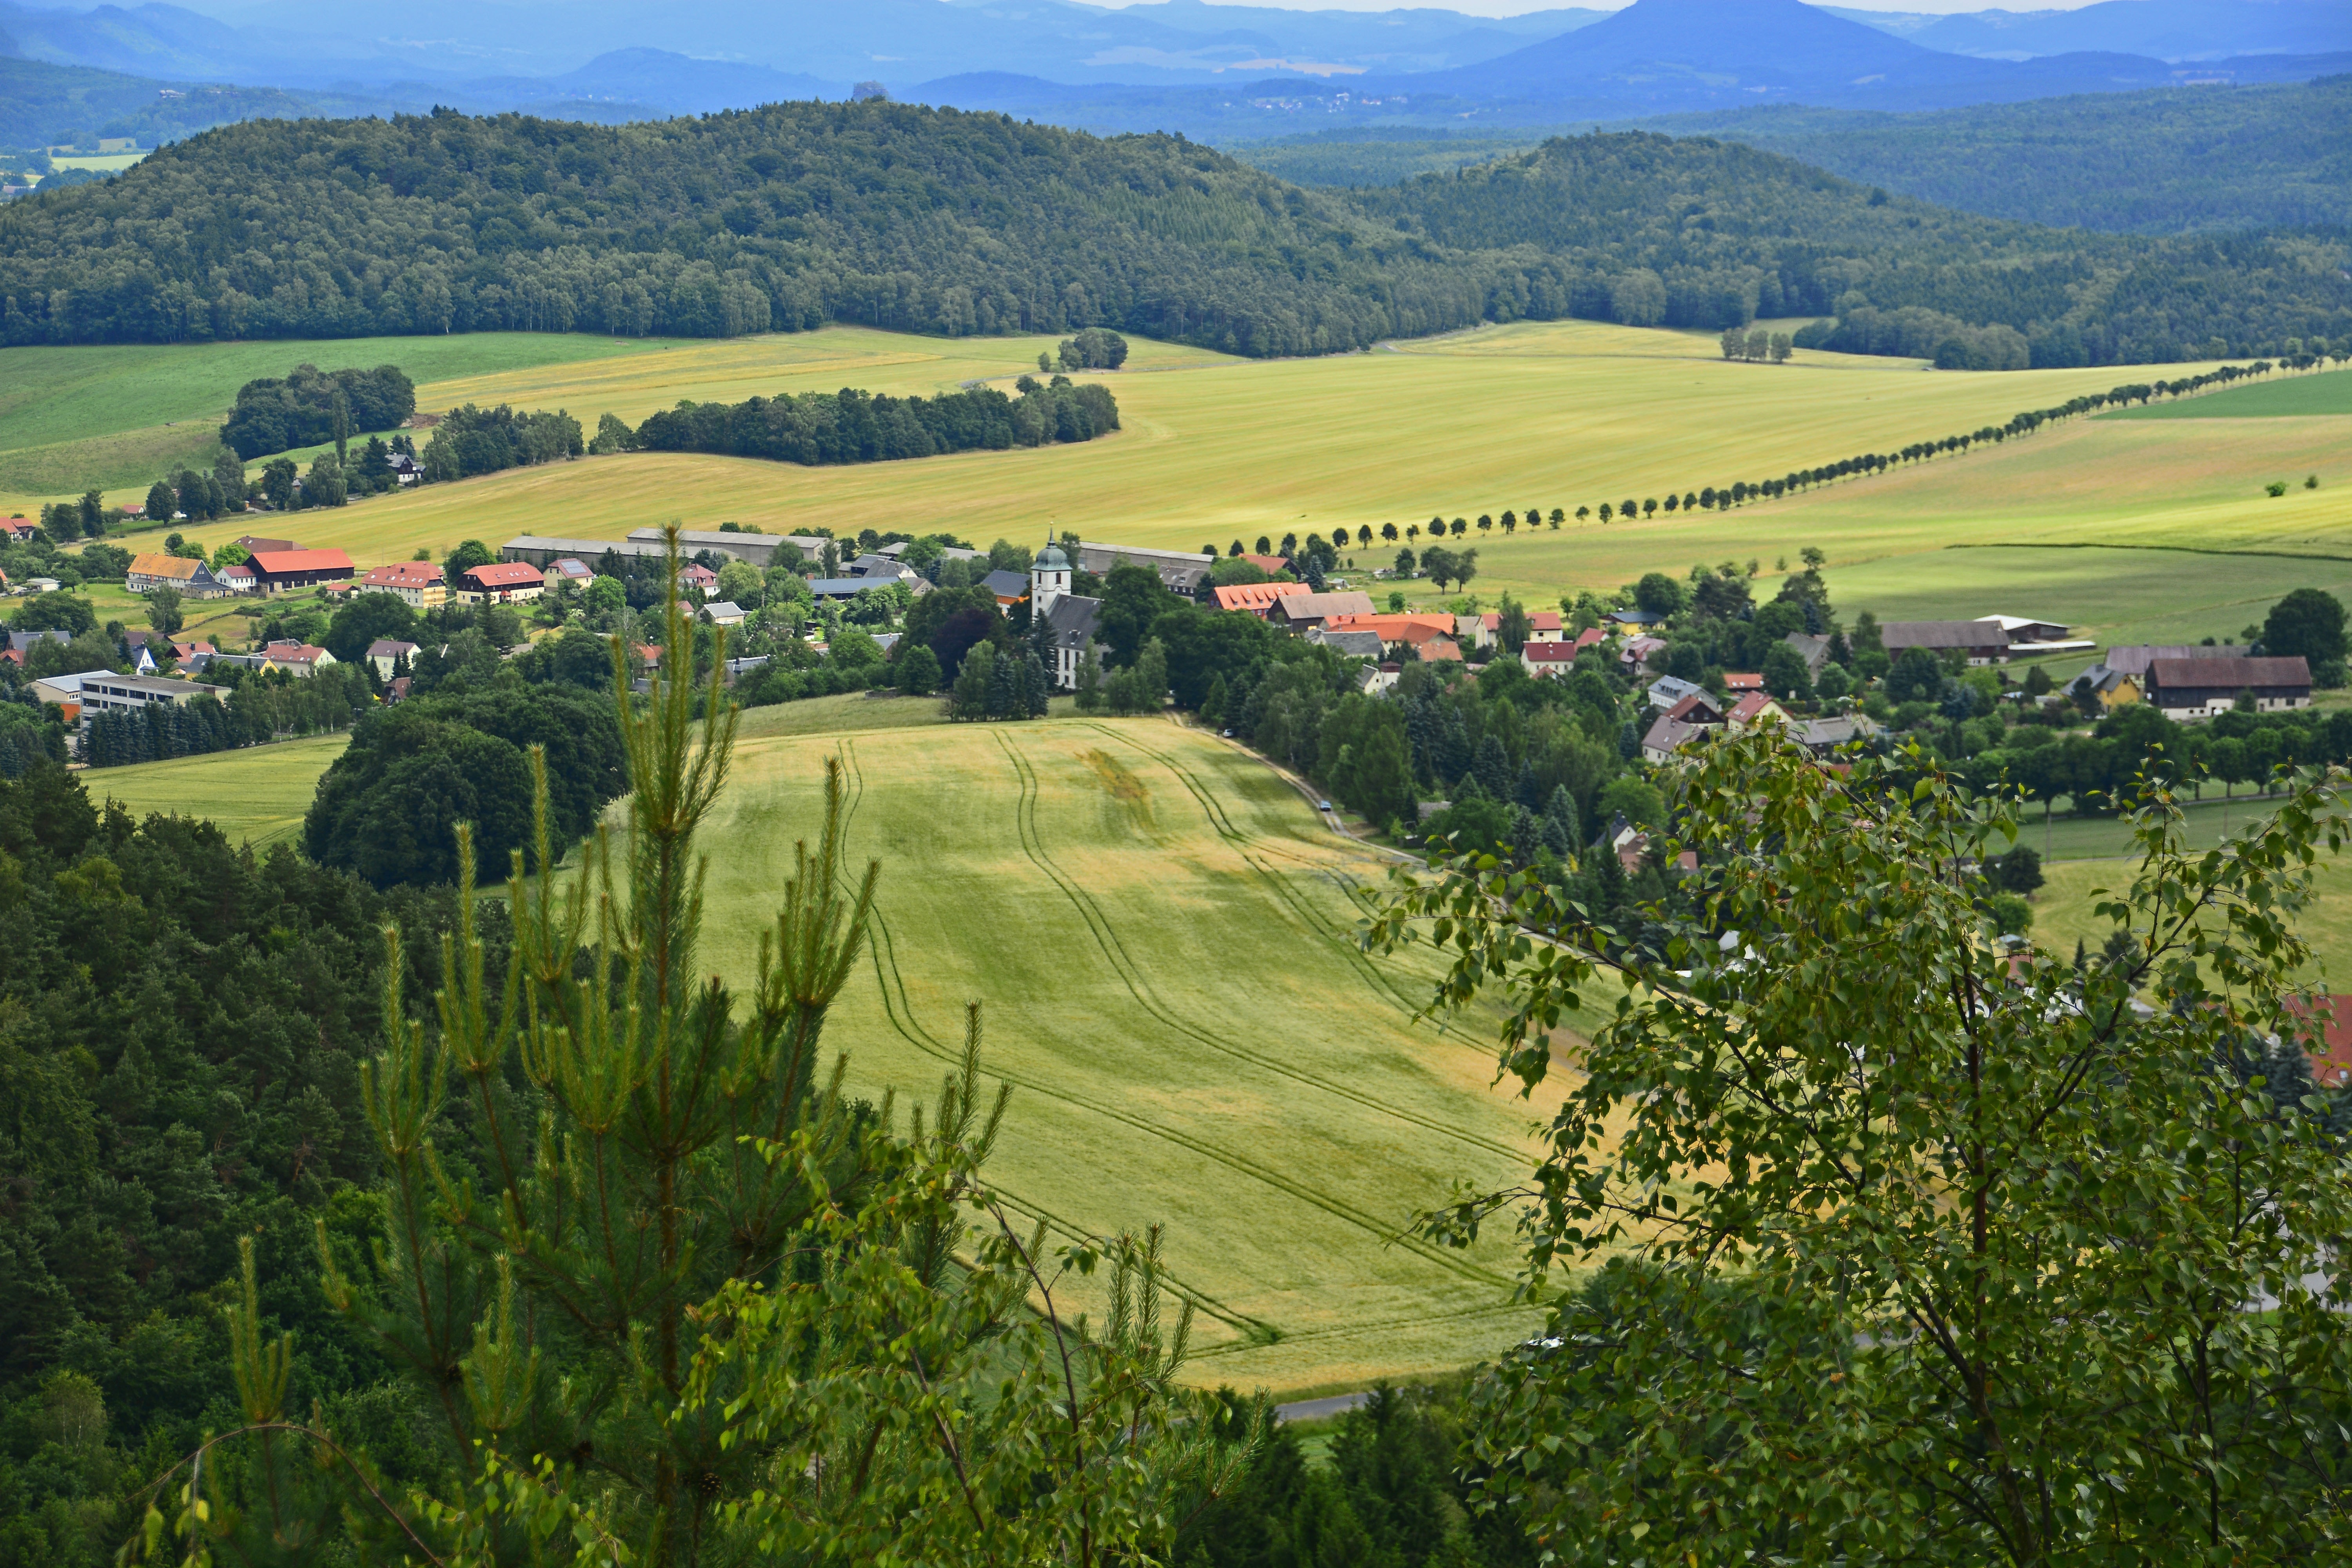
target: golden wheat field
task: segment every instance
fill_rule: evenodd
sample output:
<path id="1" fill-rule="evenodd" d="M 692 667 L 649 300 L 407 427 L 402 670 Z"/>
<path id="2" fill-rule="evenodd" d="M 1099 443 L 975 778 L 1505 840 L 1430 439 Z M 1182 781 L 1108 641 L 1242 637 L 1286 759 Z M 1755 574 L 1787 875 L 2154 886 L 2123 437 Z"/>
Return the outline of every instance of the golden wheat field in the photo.
<path id="1" fill-rule="evenodd" d="M 1491 1083 L 1493 1020 L 1469 1016 L 1449 1028 L 1412 1020 L 1436 971 L 1425 958 L 1369 959 L 1354 944 L 1361 900 L 1383 886 L 1388 858 L 1334 836 L 1294 789 L 1249 754 L 1202 731 L 1159 721 L 1056 718 L 1029 724 L 807 731 L 796 706 L 748 714 L 735 772 L 705 832 L 729 850 L 711 860 L 706 961 L 736 982 L 748 980 L 795 842 L 816 829 L 824 759 L 843 759 L 852 789 L 851 853 L 884 865 L 872 952 L 835 1012 L 827 1043 L 848 1049 L 859 1089 L 930 1100 L 961 1047 L 965 1003 L 982 1002 L 988 1072 L 1015 1086 L 1013 1109 L 992 1168 L 1015 1205 L 1068 1237 L 1165 1224 L 1175 1282 L 1197 1308 L 1195 1381 L 1293 1394 L 1450 1368 L 1496 1353 L 1527 1334 L 1538 1314 L 1507 1302 L 1515 1258 L 1507 1236 L 1461 1254 L 1403 1235 L 1414 1211 L 1442 1204 L 1455 1182 L 1505 1184 L 1528 1168 L 1536 1107 Z M 831 710 L 854 724 L 857 707 L 916 707 L 843 699 Z"/>
<path id="2" fill-rule="evenodd" d="M 1811 353 L 1784 367 L 1728 363 L 1699 334 L 1561 321 L 1491 328 L 1326 359 L 1253 362 L 1140 342 L 1129 369 L 1103 377 L 1118 394 L 1125 429 L 1089 444 L 824 469 L 690 454 L 631 454 L 509 472 L 288 521 L 305 543 L 346 547 L 363 563 L 526 531 L 602 538 L 660 521 L 950 531 L 982 542 L 1070 528 L 1093 538 L 1178 548 L 1368 527 L 1663 497 L 1965 430 L 2136 377 L 2128 368 L 1976 374 L 1934 372 L 1920 362 Z M 1813 544 L 1849 567 L 1967 543 L 2166 545 L 2352 555 L 2352 418 L 2323 416 L 2252 420 L 2076 421 L 2000 447 L 1735 510 L 1466 537 L 1481 552 L 1475 591 L 1541 599 L 1706 560 L 1777 560 Z M 581 360 L 503 366 L 425 384 L 423 407 L 467 401 L 565 407 L 590 426 L 607 408 L 633 419 L 677 401 L 856 385 L 899 393 L 930 392 L 977 380 L 1003 384 L 1031 369 L 1042 339 L 938 341 L 840 327 L 805 334 L 652 347 Z M 2274 500 L 2261 487 L 2281 478 L 2299 485 Z M 1357 559 L 1368 570 L 1394 551 L 1379 545 Z M 1935 575 L 1967 577 L 1964 563 L 1936 563 Z"/>

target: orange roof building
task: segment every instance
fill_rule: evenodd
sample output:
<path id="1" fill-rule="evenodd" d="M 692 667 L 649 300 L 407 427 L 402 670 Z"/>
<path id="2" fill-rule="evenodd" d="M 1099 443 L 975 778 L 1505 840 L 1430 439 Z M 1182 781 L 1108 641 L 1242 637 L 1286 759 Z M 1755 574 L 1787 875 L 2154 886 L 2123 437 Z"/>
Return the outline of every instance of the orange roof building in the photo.
<path id="1" fill-rule="evenodd" d="M 1229 611 L 1245 611 L 1263 620 L 1274 600 L 1284 596 L 1310 592 L 1308 584 L 1297 582 L 1271 582 L 1265 583 L 1223 585 L 1214 587 L 1213 592 L 1218 609 Z"/>
<path id="2" fill-rule="evenodd" d="M 355 569 L 348 555 L 340 549 L 255 552 L 247 563 L 257 577 L 257 586 L 266 593 L 281 592 L 332 581 L 349 580 L 355 575 Z"/>

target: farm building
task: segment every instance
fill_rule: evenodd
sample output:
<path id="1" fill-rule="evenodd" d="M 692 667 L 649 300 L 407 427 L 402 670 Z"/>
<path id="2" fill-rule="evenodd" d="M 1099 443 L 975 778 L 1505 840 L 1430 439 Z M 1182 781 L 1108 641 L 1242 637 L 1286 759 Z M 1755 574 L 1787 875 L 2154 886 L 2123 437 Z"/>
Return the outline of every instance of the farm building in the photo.
<path id="1" fill-rule="evenodd" d="M 1192 598 L 1208 577 L 1216 557 L 1207 554 L 1080 542 L 1077 568 L 1102 578 L 1118 565 L 1141 565 L 1155 569 L 1165 588 Z"/>
<path id="2" fill-rule="evenodd" d="M 816 559 L 826 544 L 837 542 L 821 536 L 778 535 L 720 530 L 686 530 L 678 535 L 682 554 L 691 555 L 706 550 L 748 563 L 763 570 L 777 563 L 778 546 L 792 544 L 804 559 Z M 652 546 L 651 554 L 660 555 L 665 533 L 658 528 L 640 528 L 627 534 L 627 543 Z M 789 564 L 793 557 L 786 556 L 782 563 Z"/>
<path id="3" fill-rule="evenodd" d="M 1299 633 L 1340 616 L 1370 616 L 1375 611 L 1369 595 L 1360 591 L 1282 595 L 1268 605 L 1266 618 L 1270 624 Z"/>
<path id="4" fill-rule="evenodd" d="M 1213 589 L 1213 599 L 1219 610 L 1245 612 L 1265 620 L 1271 605 L 1276 598 L 1309 593 L 1308 584 L 1286 581 L 1221 585 Z"/>
<path id="5" fill-rule="evenodd" d="M 168 587 L 177 591 L 184 597 L 205 599 L 224 596 L 230 591 L 219 583 L 203 561 L 160 553 L 143 553 L 134 557 L 129 566 L 125 584 L 131 593 L 142 595 Z"/>
<path id="6" fill-rule="evenodd" d="M 441 565 L 429 562 L 409 562 L 373 567 L 358 581 L 361 591 L 388 593 L 414 607 L 430 608 L 446 602 L 447 589 Z"/>
<path id="7" fill-rule="evenodd" d="M 231 542 L 251 554 L 265 552 L 286 552 L 298 551 L 300 547 L 295 542 L 247 535 L 240 537 Z"/>
<path id="8" fill-rule="evenodd" d="M 542 568 L 560 557 L 572 556 L 594 563 L 608 552 L 623 562 L 633 560 L 658 562 L 666 555 L 657 535 L 651 543 L 634 538 L 616 541 L 523 535 L 509 540 L 500 548 L 501 560 L 525 563 Z"/>
<path id="9" fill-rule="evenodd" d="M 1891 659 L 1916 647 L 1941 656 L 1957 651 L 1964 654 L 1970 664 L 1979 665 L 2005 661 L 2010 656 L 2010 638 L 1998 621 L 1989 620 L 1953 620 L 1942 621 L 1886 622 L 1880 628 L 1881 644 Z"/>
<path id="10" fill-rule="evenodd" d="M 486 605 L 530 602 L 544 593 L 544 575 L 536 567 L 523 563 L 503 562 L 468 568 L 460 577 L 456 596 L 460 603 Z"/>
<path id="11" fill-rule="evenodd" d="M 2257 712 L 2308 707 L 2311 698 L 2311 677 L 2306 661 L 2300 657 L 2173 659 L 2158 658 L 2149 663 L 2144 699 L 2175 721 L 2204 719 L 2232 710 L 2242 693 L 2250 693 Z"/>
<path id="12" fill-rule="evenodd" d="M 341 549 L 315 550 L 257 551 L 248 560 L 261 592 L 277 593 L 334 582 L 350 581 L 355 574 L 355 569 L 348 555 Z"/>
<path id="13" fill-rule="evenodd" d="M 2137 678 L 2144 678 L 2151 663 L 2158 659 L 2182 659 L 2244 657 L 2250 650 L 2239 646 L 2186 645 L 2126 645 L 2109 647 L 2097 667 Z"/>

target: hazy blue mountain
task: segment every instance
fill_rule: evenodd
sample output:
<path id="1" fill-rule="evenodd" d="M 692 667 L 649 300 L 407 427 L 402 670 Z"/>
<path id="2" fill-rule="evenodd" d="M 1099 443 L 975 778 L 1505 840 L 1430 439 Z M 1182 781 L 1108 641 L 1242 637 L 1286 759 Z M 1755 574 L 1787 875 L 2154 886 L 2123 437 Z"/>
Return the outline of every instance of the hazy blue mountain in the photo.
<path id="1" fill-rule="evenodd" d="M 957 72 L 1007 70 L 1066 81 L 1210 85 L 1238 76 L 1329 76 L 1447 68 L 1476 62 L 1596 20 L 1606 13 L 1571 7 L 1496 20 L 1433 7 L 1379 13 L 1311 12 L 1174 0 L 1114 10 L 1056 0 L 701 0 L 689 6 L 652 0 L 425 0 L 323 19 L 313 0 L 196 0 L 196 8 L 239 40 L 246 79 L 318 86 L 360 72 L 422 81 L 561 76 L 610 52 L 650 47 L 718 63 L 757 67 L 825 81 L 879 79 L 896 88 Z"/>
<path id="2" fill-rule="evenodd" d="M 664 50 L 640 47 L 612 51 L 574 70 L 548 78 L 478 79 L 464 84 L 458 97 L 499 107 L 517 107 L 551 117 L 609 120 L 607 113 L 553 114 L 557 106 L 567 102 L 578 108 L 641 106 L 656 116 L 698 114 L 776 101 L 846 98 L 851 84 L 751 65 L 695 58 Z"/>
<path id="3" fill-rule="evenodd" d="M 246 53 L 246 45 L 234 29 L 210 17 L 169 5 L 149 4 L 129 9 L 110 4 L 82 11 L 35 8 L 9 0 L 0 0 L 0 26 L 10 39 L 4 53 L 27 59 L 172 79 L 254 78 L 250 69 L 239 74 L 233 69 Z"/>
<path id="4" fill-rule="evenodd" d="M 2059 95 L 2172 86 L 2186 79 L 2265 80 L 2307 79 L 2332 68 L 2324 57 L 2243 57 L 2188 68 L 2129 54 L 2074 52 L 2016 61 L 1963 56 L 1937 50 L 1795 0 L 1638 0 L 1602 22 L 1478 65 L 1412 78 L 1367 80 L 1364 87 L 1549 102 L 1597 116 L 1669 112 L 1771 101 L 1911 110 Z"/>
<path id="5" fill-rule="evenodd" d="M 2106 0 L 2077 10 L 2021 13 L 1988 11 L 1941 17 L 1908 35 L 1913 41 L 1934 49 L 1987 57 L 2017 58 L 2092 49 L 2144 55 L 2168 60 L 2200 60 L 2263 53 L 2316 54 L 2352 50 L 2352 7 L 2338 0 Z"/>

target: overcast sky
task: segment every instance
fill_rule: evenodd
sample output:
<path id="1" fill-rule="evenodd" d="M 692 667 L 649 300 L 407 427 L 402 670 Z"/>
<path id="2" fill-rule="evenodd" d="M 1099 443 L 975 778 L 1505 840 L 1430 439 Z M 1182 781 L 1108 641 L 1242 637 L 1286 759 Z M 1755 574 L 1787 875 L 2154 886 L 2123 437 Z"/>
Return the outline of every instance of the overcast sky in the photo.
<path id="1" fill-rule="evenodd" d="M 1891 11 L 1918 14 L 1946 14 L 1992 9 L 2031 10 L 2071 10 L 2097 2 L 2094 0 L 2032 0 L 2029 4 L 2002 6 L 1987 5 L 1984 0 L 1837 0 L 1845 8 Z M 1595 9 L 1619 9 L 1612 0 L 1427 0 L 1432 5 L 1472 15 L 1503 16 L 1577 5 Z M 1412 0 L 1249 0 L 1249 3 L 1292 9 L 1374 11 L 1397 9 Z M 1146 0 L 1087 0 L 1091 4 L 1117 7 L 1150 2 Z"/>

